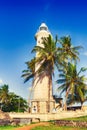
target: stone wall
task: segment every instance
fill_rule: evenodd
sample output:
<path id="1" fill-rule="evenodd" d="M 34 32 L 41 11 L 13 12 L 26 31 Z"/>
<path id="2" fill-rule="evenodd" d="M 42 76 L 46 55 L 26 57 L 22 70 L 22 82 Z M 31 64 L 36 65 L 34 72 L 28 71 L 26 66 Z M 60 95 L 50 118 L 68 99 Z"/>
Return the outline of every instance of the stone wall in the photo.
<path id="1" fill-rule="evenodd" d="M 10 120 L 4 119 L 0 119 L 0 126 L 6 125 L 10 125 Z"/>
<path id="2" fill-rule="evenodd" d="M 62 120 L 56 120 L 55 123 L 56 125 L 61 126 L 67 126 L 80 127 L 86 127 L 87 129 L 87 122 L 85 121 L 72 121 L 66 120 L 68 121 Z"/>
<path id="3" fill-rule="evenodd" d="M 31 122 L 34 122 L 38 121 L 39 123 L 39 119 L 35 118 L 37 119 L 29 118 L 15 118 L 11 119 L 0 119 L 0 126 L 11 125 L 15 126 L 18 125 L 22 125 L 31 124 Z M 34 120 L 35 121 L 33 121 L 33 120 Z"/>
<path id="4" fill-rule="evenodd" d="M 87 111 L 83 111 L 79 110 L 81 111 L 77 110 L 79 111 L 60 111 L 56 113 L 46 113 L 48 114 L 44 113 L 43 114 L 37 113 L 31 113 L 33 114 L 27 113 L 9 113 L 9 114 L 11 118 L 40 118 L 40 121 L 45 121 L 54 120 L 58 120 L 66 118 L 78 117 L 83 116 L 87 116 Z"/>
<path id="5" fill-rule="evenodd" d="M 10 125 L 24 125 L 31 124 L 32 120 L 31 118 L 13 118 L 11 122 L 10 120 Z"/>

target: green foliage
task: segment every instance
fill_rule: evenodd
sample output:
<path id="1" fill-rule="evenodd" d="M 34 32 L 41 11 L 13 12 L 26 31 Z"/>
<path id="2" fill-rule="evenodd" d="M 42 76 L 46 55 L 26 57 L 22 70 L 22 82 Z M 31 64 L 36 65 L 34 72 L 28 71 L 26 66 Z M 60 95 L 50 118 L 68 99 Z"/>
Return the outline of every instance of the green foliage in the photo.
<path id="1" fill-rule="evenodd" d="M 54 72 L 54 65 L 58 66 L 58 61 L 59 63 L 58 57 L 58 53 L 57 55 L 58 51 L 56 46 L 57 42 L 57 39 L 54 40 L 49 34 L 49 37 L 41 39 L 43 40 L 42 45 L 44 46 L 35 46 L 32 51 L 33 52 L 37 52 L 38 54 L 38 56 L 33 58 L 31 61 L 27 62 L 27 70 L 24 70 L 23 73 L 22 77 L 26 78 L 25 79 L 24 82 L 28 81 L 29 80 L 33 77 L 34 77 L 37 72 L 41 77 L 42 73 L 46 73 L 48 75 L 52 76 Z M 36 64 L 40 63 L 40 68 L 39 66 L 38 70 L 35 70 L 35 64 L 38 65 Z"/>
<path id="2" fill-rule="evenodd" d="M 60 57 L 61 55 L 61 60 L 65 61 L 63 62 L 69 62 L 67 61 L 72 60 L 76 62 L 78 58 L 79 61 L 79 54 L 78 50 L 82 48 L 81 46 L 76 46 L 74 47 L 71 42 L 71 37 L 69 36 L 63 36 L 65 37 L 61 37 L 59 41 L 59 42 L 61 45 L 60 49 L 61 53 Z"/>
<path id="3" fill-rule="evenodd" d="M 22 77 L 24 77 L 24 83 L 31 79 L 33 79 L 35 75 L 35 67 L 36 59 L 34 58 L 30 61 L 26 62 L 27 68 L 27 70 L 23 70 L 22 73 L 23 71 Z"/>
<path id="4" fill-rule="evenodd" d="M 47 37 L 43 37 L 42 40 L 41 46 L 35 46 L 32 51 L 33 52 L 37 53 L 36 56 L 31 61 L 27 62 L 27 70 L 23 71 L 23 73 L 22 77 L 26 78 L 25 79 L 24 82 L 29 81 L 32 77 L 34 82 L 34 77 L 37 73 L 40 78 L 38 79 L 41 81 L 45 74 L 46 75 L 50 78 L 49 79 L 48 88 L 50 92 L 50 90 L 50 86 L 52 83 L 52 79 L 55 73 L 55 66 L 60 73 L 61 68 L 62 69 L 62 73 L 58 76 L 62 77 L 61 79 L 57 80 L 57 83 L 60 84 L 60 83 L 62 84 L 59 88 L 61 91 L 61 93 L 66 92 L 66 100 L 68 97 L 68 103 L 76 101 L 78 101 L 82 103 L 86 99 L 84 98 L 85 96 L 86 90 L 84 86 L 85 84 L 83 83 L 84 77 L 84 76 L 77 77 L 80 73 L 81 72 L 86 70 L 83 66 L 77 75 L 76 65 L 78 59 L 79 61 L 79 54 L 78 50 L 82 48 L 81 46 L 75 46 L 75 47 L 72 45 L 71 38 L 70 36 L 66 36 L 59 38 L 58 40 L 57 35 L 55 39 L 50 35 Z M 35 69 L 35 65 L 38 65 L 39 63 L 39 67 Z M 48 95 L 49 100 L 50 98 L 50 93 Z M 71 63 L 75 63 L 75 64 L 71 64 Z M 77 79 L 78 77 L 78 81 Z M 75 91 L 76 89 L 76 93 Z M 70 94 L 72 95 L 69 95 Z"/>
<path id="5" fill-rule="evenodd" d="M 64 69 L 59 75 L 60 79 L 57 80 L 57 83 L 63 84 L 59 86 L 58 90 L 61 90 L 61 95 L 63 92 L 67 92 L 66 93 L 67 104 L 71 104 L 76 102 L 80 102 L 81 104 L 85 101 L 86 101 L 87 88 L 86 87 L 85 81 L 87 81 L 87 80 L 84 75 L 83 75 L 80 73 L 86 71 L 86 68 L 81 68 L 78 73 L 77 70 L 76 64 L 68 63 L 67 67 L 65 68 Z"/>
<path id="6" fill-rule="evenodd" d="M 60 66 L 63 67 L 66 65 L 68 60 L 72 60 L 76 61 L 76 59 L 79 59 L 78 56 L 79 55 L 78 50 L 79 48 L 80 50 L 81 46 L 73 47 L 71 43 L 71 39 L 70 36 L 63 37 L 58 40 L 57 35 L 54 40 L 50 34 L 49 37 L 46 37 L 42 38 L 42 46 L 35 46 L 32 51 L 33 52 L 37 53 L 39 55 L 30 60 L 32 61 L 30 61 L 26 62 L 27 68 L 27 70 L 24 70 L 23 73 L 22 77 L 24 77 L 24 82 L 26 82 L 30 80 L 32 77 L 33 79 L 36 73 L 40 74 L 40 77 L 42 73 L 45 73 L 51 76 L 48 77 L 51 78 L 54 73 L 55 66 L 59 69 Z M 35 65 L 37 64 L 40 63 L 40 67 L 37 69 L 39 70 L 35 70 Z"/>
<path id="7" fill-rule="evenodd" d="M 9 91 L 9 86 L 7 85 L 2 85 L 0 88 L 0 106 L 1 110 L 5 112 L 9 112 L 13 111 L 18 112 L 19 111 L 24 112 L 27 108 L 28 107 L 27 104 L 26 100 L 19 96 L 14 93 L 10 92 Z"/>

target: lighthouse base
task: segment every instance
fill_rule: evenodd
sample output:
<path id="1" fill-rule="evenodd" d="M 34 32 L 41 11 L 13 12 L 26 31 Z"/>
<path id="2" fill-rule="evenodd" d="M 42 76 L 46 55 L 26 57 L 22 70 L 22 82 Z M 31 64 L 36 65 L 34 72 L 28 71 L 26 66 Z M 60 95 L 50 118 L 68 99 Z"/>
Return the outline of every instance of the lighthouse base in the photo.
<path id="1" fill-rule="evenodd" d="M 55 100 L 49 100 L 51 101 L 43 100 L 39 99 L 41 100 L 32 100 L 31 103 L 31 113 L 52 113 L 52 112 L 55 107 Z"/>

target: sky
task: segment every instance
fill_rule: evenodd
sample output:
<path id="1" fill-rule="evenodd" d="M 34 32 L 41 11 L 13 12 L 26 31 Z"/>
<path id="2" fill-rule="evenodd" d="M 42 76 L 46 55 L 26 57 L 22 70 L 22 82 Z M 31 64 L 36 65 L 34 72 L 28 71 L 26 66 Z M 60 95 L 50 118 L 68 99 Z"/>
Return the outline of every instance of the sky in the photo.
<path id="1" fill-rule="evenodd" d="M 25 62 L 31 60 L 32 57 L 33 59 L 34 54 L 31 54 L 31 51 L 36 44 L 36 42 L 34 36 L 42 22 L 45 22 L 53 36 L 57 34 L 59 38 L 63 36 L 70 35 L 72 40 L 72 44 L 75 46 L 81 45 L 85 48 L 80 52 L 80 62 L 78 62 L 78 67 L 87 67 L 87 0 L 0 0 L 0 85 L 4 84 L 8 84 L 9 86 L 9 90 L 27 99 L 28 99 L 29 95 L 29 88 L 31 87 L 31 83 L 30 81 L 24 84 L 23 79 L 22 77 L 21 79 L 22 71 L 27 68 Z"/>

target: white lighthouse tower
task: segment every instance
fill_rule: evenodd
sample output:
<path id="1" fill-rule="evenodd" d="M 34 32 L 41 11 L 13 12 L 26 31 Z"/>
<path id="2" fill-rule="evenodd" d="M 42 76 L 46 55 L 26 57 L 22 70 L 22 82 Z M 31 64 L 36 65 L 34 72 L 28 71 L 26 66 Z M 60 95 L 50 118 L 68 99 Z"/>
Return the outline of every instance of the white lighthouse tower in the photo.
<path id="1" fill-rule="evenodd" d="M 49 78 L 48 76 L 44 74 L 43 78 L 39 77 L 37 73 L 34 80 L 33 89 L 33 93 L 32 108 L 32 113 L 45 113 L 52 112 L 52 111 L 55 106 L 55 101 L 53 100 L 52 91 L 52 85 L 51 83 L 50 90 L 49 89 L 48 85 L 49 83 Z M 35 38 L 37 42 L 38 47 L 39 46 L 42 46 L 42 37 L 48 37 L 50 34 L 51 36 L 51 34 L 48 29 L 48 28 L 45 23 L 42 23 L 40 27 L 39 28 L 38 32 L 36 33 Z M 49 92 L 47 91 L 50 91 L 50 100 L 49 103 L 50 107 L 50 111 L 48 110 L 49 108 L 48 109 L 48 104 L 49 96 L 48 98 L 49 94 L 48 94 Z M 36 70 L 40 67 L 40 63 L 38 63 L 35 67 L 35 71 L 38 71 Z M 37 53 L 36 56 L 37 57 L 40 55 Z"/>

